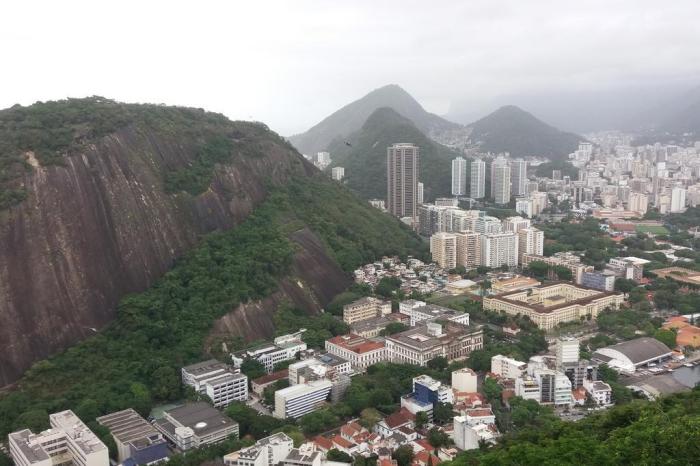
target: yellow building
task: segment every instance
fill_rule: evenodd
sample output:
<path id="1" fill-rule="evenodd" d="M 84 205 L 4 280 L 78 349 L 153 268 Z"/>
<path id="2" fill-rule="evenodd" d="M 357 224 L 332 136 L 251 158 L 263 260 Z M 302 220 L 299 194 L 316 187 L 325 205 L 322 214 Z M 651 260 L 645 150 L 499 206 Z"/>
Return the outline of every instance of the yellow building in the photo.
<path id="1" fill-rule="evenodd" d="M 615 309 L 619 307 L 624 301 L 623 293 L 604 292 L 578 286 L 568 283 L 555 283 L 519 291 L 511 292 L 484 298 L 483 303 L 484 309 L 501 312 L 511 315 L 523 315 L 529 317 L 538 327 L 546 330 L 551 329 L 563 322 L 577 321 L 584 317 L 594 319 L 605 309 L 609 307 Z"/>

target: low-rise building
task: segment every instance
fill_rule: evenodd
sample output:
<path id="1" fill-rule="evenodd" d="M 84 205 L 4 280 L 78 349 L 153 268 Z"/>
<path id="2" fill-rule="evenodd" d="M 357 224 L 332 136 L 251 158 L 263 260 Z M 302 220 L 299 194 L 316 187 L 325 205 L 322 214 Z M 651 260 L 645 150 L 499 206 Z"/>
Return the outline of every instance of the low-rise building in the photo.
<path id="1" fill-rule="evenodd" d="M 364 297 L 348 304 L 343 307 L 343 321 L 349 324 L 369 319 L 381 317 L 391 313 L 391 302 L 382 300 L 372 297 Z"/>
<path id="2" fill-rule="evenodd" d="M 426 367 L 427 362 L 437 357 L 444 357 L 449 361 L 466 358 L 473 351 L 483 348 L 483 331 L 481 327 L 473 326 L 467 326 L 454 322 L 447 321 L 445 325 L 435 322 L 422 323 L 406 331 L 386 337 L 387 358 L 393 362 L 414 364 Z"/>
<path id="3" fill-rule="evenodd" d="M 298 353 L 307 349 L 306 343 L 302 341 L 301 336 L 305 329 L 299 331 L 292 334 L 276 337 L 272 343 L 267 343 L 251 349 L 232 355 L 232 359 L 236 367 L 240 367 L 245 359 L 253 359 L 258 361 L 264 365 L 267 372 L 269 373 L 273 371 L 275 365 L 281 362 L 294 359 Z"/>
<path id="4" fill-rule="evenodd" d="M 541 285 L 541 282 L 531 277 L 521 276 L 520 275 L 510 278 L 493 280 L 491 283 L 491 291 L 495 294 L 499 294 L 511 292 L 533 288 Z"/>
<path id="5" fill-rule="evenodd" d="M 34 434 L 28 429 L 21 430 L 8 435 L 8 444 L 11 457 L 17 466 L 61 466 L 65 465 L 86 466 L 109 466 L 108 449 L 104 444 L 72 411 L 68 410 L 49 415 L 51 428 L 38 434 Z"/>
<path id="6" fill-rule="evenodd" d="M 570 252 L 560 252 L 555 254 L 552 256 L 546 256 L 530 254 L 523 254 L 521 257 L 521 264 L 523 268 L 527 267 L 533 261 L 543 262 L 551 267 L 550 279 L 556 279 L 554 269 L 555 266 L 561 266 L 570 270 L 575 283 L 580 284 L 581 282 L 583 272 L 588 271 L 593 271 L 593 267 L 583 264 L 580 257 Z"/>
<path id="7" fill-rule="evenodd" d="M 526 400 L 534 400 L 540 403 L 540 386 L 538 380 L 529 375 L 524 375 L 515 379 L 515 395 Z"/>
<path id="8" fill-rule="evenodd" d="M 600 271 L 602 272 L 593 271 L 591 272 L 584 272 L 582 275 L 581 285 L 590 288 L 602 291 L 613 291 L 615 286 L 615 281 L 616 277 L 611 271 Z"/>
<path id="9" fill-rule="evenodd" d="M 232 436 L 237 437 L 239 433 L 239 427 L 237 423 L 205 402 L 192 402 L 170 410 L 165 411 L 162 418 L 155 421 L 154 426 L 173 444 L 179 449 L 183 451 L 221 442 Z"/>
<path id="10" fill-rule="evenodd" d="M 612 390 L 609 384 L 601 381 L 586 381 L 583 386 L 588 394 L 594 400 L 596 404 L 603 406 L 608 406 L 612 404 Z"/>
<path id="11" fill-rule="evenodd" d="M 331 391 L 332 385 L 331 381 L 325 379 L 321 379 L 291 386 L 275 392 L 275 408 L 273 415 L 280 419 L 297 418 L 314 411 L 320 408 L 328 397 Z"/>
<path id="12" fill-rule="evenodd" d="M 325 342 L 325 348 L 328 353 L 338 356 L 349 361 L 352 367 L 355 372 L 364 372 L 368 366 L 387 360 L 387 355 L 385 345 L 383 342 L 371 340 L 352 334 L 335 336 Z"/>
<path id="13" fill-rule="evenodd" d="M 413 378 L 413 392 L 407 396 L 401 398 L 401 406 L 414 414 L 421 412 L 426 412 L 428 419 L 432 419 L 433 410 L 441 403 L 453 403 L 454 399 L 453 391 L 451 387 L 426 375 L 423 375 Z"/>
<path id="14" fill-rule="evenodd" d="M 500 434 L 493 423 L 481 423 L 471 424 L 470 419 L 466 416 L 456 416 L 453 420 L 454 438 L 455 444 L 458 449 L 465 450 L 470 450 L 479 448 L 481 443 L 491 444 L 495 443 Z"/>
<path id="15" fill-rule="evenodd" d="M 640 367 L 658 363 L 671 357 L 672 351 L 665 345 L 657 339 L 648 337 L 642 337 L 599 349 L 593 353 L 592 358 L 595 361 L 606 364 L 610 367 L 619 371 L 627 373 L 633 373 Z"/>
<path id="16" fill-rule="evenodd" d="M 508 293 L 484 298 L 483 303 L 484 309 L 505 313 L 511 315 L 521 315 L 529 317 L 538 327 L 548 330 L 563 322 L 577 321 L 582 318 L 589 319 L 594 319 L 606 308 L 617 309 L 624 301 L 623 293 L 605 292 L 584 288 L 568 283 L 555 283 L 526 290 Z"/>
<path id="17" fill-rule="evenodd" d="M 409 325 L 413 328 L 418 322 L 440 319 L 459 323 L 468 326 L 469 324 L 469 314 L 457 311 L 449 308 L 425 303 L 425 302 L 413 300 L 407 300 L 399 304 L 399 312 L 409 317 Z"/>
<path id="18" fill-rule="evenodd" d="M 233 370 L 226 365 L 214 359 L 183 367 L 181 370 L 182 380 L 184 384 L 193 388 L 199 393 L 206 395 L 210 398 L 215 407 L 225 407 L 235 401 L 244 401 L 248 399 L 248 379 L 246 375 Z"/>
<path id="19" fill-rule="evenodd" d="M 278 371 L 262 376 L 251 381 L 251 388 L 254 393 L 259 396 L 263 396 L 264 389 L 278 381 L 283 379 L 287 379 L 289 374 L 289 369 L 284 369 L 279 371 Z"/>
<path id="20" fill-rule="evenodd" d="M 290 454 L 294 447 L 292 439 L 284 433 L 280 432 L 258 440 L 255 444 L 224 456 L 223 459 L 225 466 L 274 466 L 280 464 Z"/>
<path id="21" fill-rule="evenodd" d="M 515 379 L 522 375 L 526 370 L 528 364 L 502 355 L 496 355 L 491 358 L 491 372 L 494 374 L 507 379 Z"/>
<path id="22" fill-rule="evenodd" d="M 119 463 L 129 462 L 140 465 L 149 465 L 167 460 L 170 452 L 162 433 L 157 430 L 134 410 L 130 408 L 125 410 L 98 417 L 97 422 L 108 429 L 116 444 Z"/>
<path id="23" fill-rule="evenodd" d="M 409 326 L 409 317 L 403 314 L 396 312 L 398 313 L 391 313 L 383 316 L 355 322 L 350 325 L 351 333 L 368 339 L 377 337 L 388 326 L 393 323 L 401 323 Z"/>

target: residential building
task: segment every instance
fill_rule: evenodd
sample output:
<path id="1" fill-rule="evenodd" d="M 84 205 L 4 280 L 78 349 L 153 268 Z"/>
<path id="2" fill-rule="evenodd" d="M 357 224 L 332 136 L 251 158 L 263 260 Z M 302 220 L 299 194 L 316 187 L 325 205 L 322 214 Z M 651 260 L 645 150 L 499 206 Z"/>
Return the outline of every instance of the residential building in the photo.
<path id="1" fill-rule="evenodd" d="M 530 228 L 531 226 L 531 220 L 518 216 L 510 217 L 503 220 L 502 224 L 503 232 L 511 233 L 518 233 L 520 230 Z"/>
<path id="2" fill-rule="evenodd" d="M 511 170 L 511 192 L 513 196 L 519 196 L 527 194 L 527 162 L 523 160 L 516 160 L 511 162 L 510 166 Z"/>
<path id="3" fill-rule="evenodd" d="M 344 167 L 335 167 L 331 169 L 331 176 L 333 180 L 340 181 L 344 178 L 345 172 L 345 171 Z"/>
<path id="4" fill-rule="evenodd" d="M 504 265 L 511 267 L 517 266 L 518 262 L 518 236 L 514 233 L 497 233 L 493 234 L 486 234 L 481 237 L 481 265 L 493 268 L 500 267 Z"/>
<path id="5" fill-rule="evenodd" d="M 224 466 L 275 466 L 284 461 L 294 448 L 293 441 L 287 434 L 280 432 L 260 439 L 253 445 L 228 454 L 223 457 Z"/>
<path id="6" fill-rule="evenodd" d="M 392 362 L 414 364 L 426 367 L 428 361 L 440 356 L 445 357 L 448 361 L 465 358 L 473 351 L 483 348 L 483 331 L 480 327 L 468 326 L 449 321 L 445 326 L 435 322 L 428 322 L 419 324 L 408 330 L 386 337 L 386 343 L 388 359 Z"/>
<path id="7" fill-rule="evenodd" d="M 435 205 L 439 207 L 450 207 L 457 208 L 460 201 L 456 198 L 446 197 L 442 197 L 440 198 L 436 198 L 435 201 Z"/>
<path id="8" fill-rule="evenodd" d="M 470 197 L 474 199 L 481 199 L 485 197 L 485 188 L 486 166 L 485 162 L 482 160 L 476 159 L 471 162 L 470 167 Z"/>
<path id="9" fill-rule="evenodd" d="M 616 277 L 611 271 L 604 270 L 600 272 L 595 271 L 589 272 L 583 272 L 581 281 L 581 285 L 587 287 L 603 291 L 613 291 Z"/>
<path id="10" fill-rule="evenodd" d="M 263 364 L 268 373 L 272 372 L 275 365 L 281 362 L 294 359 L 298 353 L 307 349 L 307 345 L 302 341 L 301 336 L 305 329 L 303 329 L 298 332 L 291 334 L 276 337 L 272 343 L 266 343 L 232 356 L 235 366 L 239 368 L 243 361 L 248 358 L 256 360 Z"/>
<path id="11" fill-rule="evenodd" d="M 413 144 L 399 143 L 391 146 L 387 149 L 387 208 L 390 213 L 398 217 L 409 217 L 417 220 L 417 204 L 419 169 L 419 147 Z"/>
<path id="12" fill-rule="evenodd" d="M 471 368 L 462 368 L 451 372 L 451 381 L 452 387 L 456 392 L 473 393 L 477 392 L 477 375 Z"/>
<path id="13" fill-rule="evenodd" d="M 494 374 L 507 379 L 515 379 L 521 376 L 526 370 L 528 364 L 499 354 L 492 357 L 491 360 L 491 372 Z"/>
<path id="14" fill-rule="evenodd" d="M 295 385 L 279 390 L 275 392 L 275 408 L 273 415 L 280 419 L 297 418 L 314 411 L 320 408 L 328 397 L 331 391 L 332 385 L 330 380 L 321 379 Z"/>
<path id="15" fill-rule="evenodd" d="M 237 437 L 239 433 L 239 427 L 237 423 L 205 402 L 189 402 L 182 406 L 165 411 L 162 418 L 155 421 L 154 426 L 172 443 L 179 449 L 183 451 L 221 442 L 233 436 Z"/>
<path id="16" fill-rule="evenodd" d="M 338 356 L 350 362 L 352 367 L 355 372 L 364 372 L 370 366 L 386 360 L 387 356 L 385 345 L 383 342 L 371 340 L 352 334 L 335 336 L 325 342 L 325 348 L 328 353 Z"/>
<path id="17" fill-rule="evenodd" d="M 564 337 L 557 340 L 556 355 L 558 368 L 563 366 L 568 363 L 575 363 L 579 361 L 580 345 L 578 338 L 568 337 Z"/>
<path id="18" fill-rule="evenodd" d="M 648 196 L 645 194 L 637 192 L 631 192 L 629 197 L 628 206 L 628 210 L 638 212 L 640 217 L 646 215 L 648 208 Z"/>
<path id="19" fill-rule="evenodd" d="M 140 465 L 148 465 L 167 460 L 169 453 L 167 443 L 161 432 L 157 430 L 134 410 L 131 408 L 99 417 L 95 420 L 109 430 L 116 444 L 119 463 L 131 462 Z"/>
<path id="20" fill-rule="evenodd" d="M 686 189 L 680 186 L 676 186 L 671 189 L 671 200 L 670 213 L 678 213 L 686 211 Z"/>
<path id="21" fill-rule="evenodd" d="M 35 435 L 28 429 L 22 430 L 8 434 L 8 445 L 10 454 L 16 466 L 61 466 L 65 465 L 86 466 L 109 466 L 108 449 L 104 444 L 72 411 L 68 410 L 49 415 L 49 420 L 51 428 Z"/>
<path id="22" fill-rule="evenodd" d="M 608 406 L 612 404 L 612 390 L 609 384 L 601 381 L 586 381 L 583 386 L 588 394 L 589 394 L 596 404 L 603 406 Z"/>
<path id="23" fill-rule="evenodd" d="M 481 234 L 470 231 L 463 231 L 461 232 L 455 233 L 456 241 L 456 262 L 458 266 L 462 266 L 468 268 L 474 268 L 481 264 Z"/>
<path id="24" fill-rule="evenodd" d="M 572 394 L 572 387 L 571 382 L 564 374 L 548 369 L 539 369 L 534 371 L 534 376 L 540 387 L 540 403 L 547 404 L 554 404 L 555 406 L 570 405 L 573 403 Z"/>
<path id="25" fill-rule="evenodd" d="M 500 163 L 496 160 L 492 166 L 492 196 L 496 204 L 507 204 L 510 202 L 511 194 L 511 167 L 505 162 Z"/>
<path id="26" fill-rule="evenodd" d="M 318 451 L 314 451 L 306 449 L 294 448 L 290 453 L 282 462 L 279 466 L 321 466 L 324 464 L 323 455 Z M 334 462 L 324 462 L 330 466 Z"/>
<path id="27" fill-rule="evenodd" d="M 541 392 L 539 382 L 532 376 L 525 374 L 515 379 L 515 396 L 519 396 L 525 400 L 534 400 L 540 403 L 540 394 Z"/>
<path id="28" fill-rule="evenodd" d="M 483 234 L 502 233 L 502 223 L 498 218 L 481 214 L 474 221 L 474 226 L 473 230 L 478 233 Z"/>
<path id="29" fill-rule="evenodd" d="M 502 312 L 512 315 L 521 315 L 529 317 L 538 327 L 547 330 L 553 328 L 561 322 L 577 321 L 583 318 L 595 319 L 600 312 L 607 308 L 617 309 L 624 301 L 623 293 L 602 292 L 580 287 L 567 283 L 555 283 L 526 290 L 518 291 L 484 298 L 483 303 L 484 309 Z"/>
<path id="30" fill-rule="evenodd" d="M 633 257 L 619 257 L 617 258 L 611 258 L 606 268 L 616 273 L 618 276 L 638 282 L 643 279 L 644 265 L 650 262 L 649 260 Z"/>
<path id="31" fill-rule="evenodd" d="M 457 239 L 455 234 L 442 232 L 444 233 L 436 233 L 430 237 L 430 250 L 433 261 L 437 263 L 442 267 L 446 269 L 454 269 L 457 265 L 456 259 L 457 245 Z"/>
<path id="32" fill-rule="evenodd" d="M 517 231 L 518 239 L 518 262 L 522 264 L 522 257 L 526 254 L 542 256 L 543 254 L 544 235 L 543 231 L 533 227 L 527 227 Z"/>
<path id="33" fill-rule="evenodd" d="M 225 407 L 234 401 L 244 401 L 248 399 L 248 379 L 246 375 L 234 371 L 226 365 L 214 359 L 187 366 L 181 369 L 182 380 L 185 385 L 193 387 L 197 392 L 208 396 L 215 407 Z"/>
<path id="34" fill-rule="evenodd" d="M 462 157 L 456 157 L 452 162 L 452 185 L 451 193 L 455 196 L 462 196 L 466 194 L 467 184 L 467 161 Z"/>
<path id="35" fill-rule="evenodd" d="M 423 204 L 424 202 L 424 185 L 422 182 L 418 182 L 417 185 L 417 201 L 418 205 Z"/>
<path id="36" fill-rule="evenodd" d="M 489 444 L 495 444 L 498 437 L 500 435 L 494 423 L 474 423 L 466 414 L 465 416 L 456 416 L 453 420 L 453 434 L 456 447 L 461 450 L 471 450 L 480 448 L 482 443 Z"/>
<path id="37" fill-rule="evenodd" d="M 524 197 L 516 199 L 516 203 L 515 210 L 520 214 L 527 216 L 527 218 L 531 218 L 535 215 L 534 210 L 533 200 L 528 197 Z"/>
<path id="38" fill-rule="evenodd" d="M 382 300 L 372 297 L 364 297 L 348 304 L 343 307 L 343 321 L 349 324 L 352 324 L 356 322 L 383 316 L 391 313 L 391 302 Z"/>

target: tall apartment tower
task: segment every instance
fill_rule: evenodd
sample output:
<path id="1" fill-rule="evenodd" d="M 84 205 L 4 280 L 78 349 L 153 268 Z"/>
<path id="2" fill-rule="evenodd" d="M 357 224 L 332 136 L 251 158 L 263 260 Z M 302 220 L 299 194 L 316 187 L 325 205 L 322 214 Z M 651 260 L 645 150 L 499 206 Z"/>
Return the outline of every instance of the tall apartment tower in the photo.
<path id="1" fill-rule="evenodd" d="M 485 197 L 485 178 L 486 166 L 484 161 L 477 159 L 471 162 L 470 189 L 470 197 L 474 199 L 480 199 Z"/>
<path id="2" fill-rule="evenodd" d="M 521 196 L 527 193 L 527 162 L 523 160 L 518 160 L 511 162 L 511 192 L 513 196 Z"/>
<path id="3" fill-rule="evenodd" d="M 430 249 L 433 261 L 439 264 L 441 268 L 452 269 L 457 266 L 457 239 L 455 234 L 442 232 L 431 235 L 430 242 Z"/>
<path id="4" fill-rule="evenodd" d="M 457 157 L 452 162 L 452 176 L 451 193 L 455 196 L 462 196 L 466 194 L 467 172 L 467 161 L 462 157 Z"/>
<path id="5" fill-rule="evenodd" d="M 492 166 L 492 195 L 496 204 L 507 204 L 510 202 L 511 192 L 511 170 L 509 165 L 505 161 L 501 162 L 496 161 Z"/>
<path id="6" fill-rule="evenodd" d="M 527 227 L 529 228 L 524 228 L 517 231 L 518 237 L 518 262 L 522 264 L 522 258 L 524 254 L 528 254 L 542 256 L 543 252 L 544 235 L 543 231 L 533 227 Z"/>
<path id="7" fill-rule="evenodd" d="M 403 143 L 397 143 L 387 148 L 387 210 L 393 215 L 400 217 L 410 217 L 414 219 L 414 223 L 417 218 L 419 159 L 419 147 L 413 144 Z"/>

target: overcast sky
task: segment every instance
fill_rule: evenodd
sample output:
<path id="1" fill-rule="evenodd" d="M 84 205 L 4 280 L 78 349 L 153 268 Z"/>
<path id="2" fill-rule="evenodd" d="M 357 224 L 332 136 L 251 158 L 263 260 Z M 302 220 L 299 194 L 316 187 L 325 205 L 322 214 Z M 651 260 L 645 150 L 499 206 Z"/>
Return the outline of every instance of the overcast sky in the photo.
<path id="1" fill-rule="evenodd" d="M 58 98 L 98 95 L 130 102 L 150 102 L 195 106 L 221 112 L 232 118 L 262 120 L 284 136 L 304 130 L 341 106 L 384 84 L 397 83 L 417 98 L 428 110 L 444 115 L 454 101 L 480 101 L 497 95 L 553 89 L 594 89 L 670 80 L 700 79 L 700 2 L 696 0 L 564 1 L 433 1 L 201 1 L 49 1 L 7 0 L 0 11 L 0 108 Z"/>

